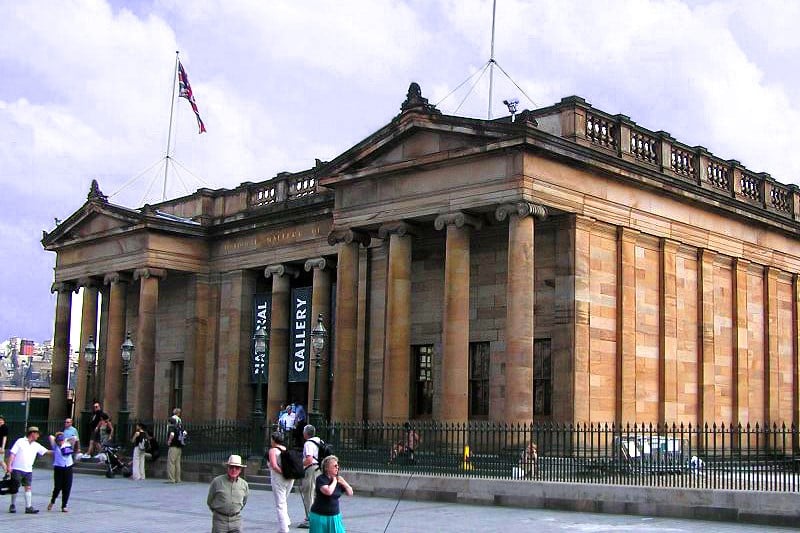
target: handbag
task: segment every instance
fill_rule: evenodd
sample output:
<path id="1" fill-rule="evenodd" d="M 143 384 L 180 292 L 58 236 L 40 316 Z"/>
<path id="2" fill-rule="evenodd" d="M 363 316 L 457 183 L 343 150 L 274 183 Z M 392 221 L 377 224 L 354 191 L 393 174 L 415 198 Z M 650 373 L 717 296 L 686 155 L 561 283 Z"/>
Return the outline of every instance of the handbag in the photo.
<path id="1" fill-rule="evenodd" d="M 0 495 L 13 494 L 17 494 L 19 489 L 19 481 L 15 479 L 7 472 L 1 481 L 0 479 Z"/>

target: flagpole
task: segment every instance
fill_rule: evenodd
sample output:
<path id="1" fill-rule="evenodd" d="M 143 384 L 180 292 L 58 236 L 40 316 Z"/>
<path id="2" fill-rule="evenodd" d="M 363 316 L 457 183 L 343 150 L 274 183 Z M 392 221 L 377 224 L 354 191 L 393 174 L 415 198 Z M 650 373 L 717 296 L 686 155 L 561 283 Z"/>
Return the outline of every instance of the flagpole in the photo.
<path id="1" fill-rule="evenodd" d="M 491 38 L 491 46 L 489 64 L 489 91 L 488 114 L 488 119 L 491 120 L 492 118 L 493 79 L 493 69 L 495 61 L 494 56 L 495 32 L 496 0 L 494 0 L 493 3 L 492 29 Z"/>
<path id="2" fill-rule="evenodd" d="M 177 75 L 179 60 L 179 51 L 176 51 L 176 56 L 173 80 L 171 104 L 169 126 L 165 162 L 165 172 L 162 193 L 162 201 L 166 201 L 166 191 L 169 165 L 170 161 L 170 155 L 171 135 L 173 123 L 173 118 L 175 98 L 175 88 L 177 80 Z"/>

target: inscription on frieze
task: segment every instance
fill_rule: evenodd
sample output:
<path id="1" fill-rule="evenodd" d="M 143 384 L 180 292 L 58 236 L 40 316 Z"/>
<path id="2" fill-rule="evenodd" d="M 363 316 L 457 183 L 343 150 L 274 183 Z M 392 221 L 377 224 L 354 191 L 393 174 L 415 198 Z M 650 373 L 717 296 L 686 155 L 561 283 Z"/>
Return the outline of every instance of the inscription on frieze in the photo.
<path id="1" fill-rule="evenodd" d="M 273 248 L 279 246 L 303 241 L 316 238 L 323 234 L 323 230 L 320 223 L 313 224 L 263 232 L 256 235 L 231 239 L 219 244 L 215 246 L 218 254 L 223 255 L 227 255 L 267 248 Z"/>

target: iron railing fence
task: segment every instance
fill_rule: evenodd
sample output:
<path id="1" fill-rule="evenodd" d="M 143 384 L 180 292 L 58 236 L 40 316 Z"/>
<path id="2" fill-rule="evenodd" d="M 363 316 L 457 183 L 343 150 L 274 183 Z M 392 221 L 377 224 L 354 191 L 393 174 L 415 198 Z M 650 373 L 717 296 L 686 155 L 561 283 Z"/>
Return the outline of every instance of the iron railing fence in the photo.
<path id="1" fill-rule="evenodd" d="M 510 424 L 473 422 L 462 424 L 415 422 L 410 430 L 403 425 L 378 422 L 334 423 L 319 428 L 319 434 L 331 442 L 344 468 L 383 472 L 400 472 L 460 476 L 626 485 L 794 492 L 800 492 L 800 459 L 797 427 L 750 425 L 679 425 L 663 426 L 648 424 Z M 407 444 L 416 440 L 408 435 L 409 431 L 417 432 L 418 440 L 412 455 Z M 536 455 L 523 453 L 530 442 L 536 445 Z"/>

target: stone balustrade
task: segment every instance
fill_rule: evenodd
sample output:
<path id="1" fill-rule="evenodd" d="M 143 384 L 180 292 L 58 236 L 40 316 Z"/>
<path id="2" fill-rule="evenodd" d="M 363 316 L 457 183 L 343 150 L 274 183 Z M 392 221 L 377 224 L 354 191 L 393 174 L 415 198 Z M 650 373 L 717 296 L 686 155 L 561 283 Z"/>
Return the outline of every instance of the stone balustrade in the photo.
<path id="1" fill-rule="evenodd" d="M 560 135 L 584 146 L 614 154 L 620 158 L 657 171 L 677 181 L 695 185 L 727 196 L 743 203 L 757 206 L 783 217 L 794 220 L 800 220 L 800 187 L 779 183 L 768 174 L 749 171 L 736 160 L 724 160 L 714 156 L 702 146 L 691 147 L 677 141 L 666 132 L 660 131 L 655 132 L 639 126 L 625 115 L 611 115 L 594 108 L 582 98 L 573 96 L 564 99 L 554 107 L 534 112 L 538 118 L 557 112 L 560 116 Z"/>
<path id="2" fill-rule="evenodd" d="M 279 204 L 296 199 L 314 195 L 318 193 L 316 176 L 307 173 L 293 174 L 286 172 L 281 172 L 273 179 L 250 186 L 248 193 L 248 208 L 261 207 L 272 204 Z"/>

